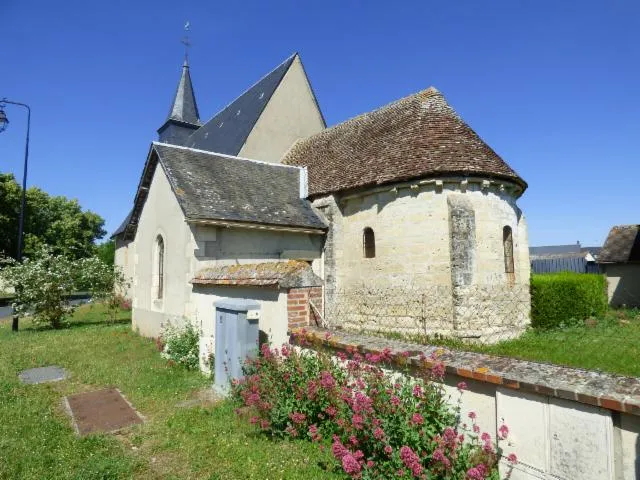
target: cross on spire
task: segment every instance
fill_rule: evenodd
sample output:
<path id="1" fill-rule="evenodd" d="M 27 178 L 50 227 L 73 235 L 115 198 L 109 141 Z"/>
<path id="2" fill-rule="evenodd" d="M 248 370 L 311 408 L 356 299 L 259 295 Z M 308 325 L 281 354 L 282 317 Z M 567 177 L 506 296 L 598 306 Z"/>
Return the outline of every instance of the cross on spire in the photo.
<path id="1" fill-rule="evenodd" d="M 185 47 L 185 62 L 189 63 L 188 62 L 188 54 L 191 43 L 188 33 L 190 29 L 190 23 L 191 22 L 187 21 L 184 26 L 185 33 L 186 32 L 187 32 L 183 38 L 182 37 L 181 42 Z"/>

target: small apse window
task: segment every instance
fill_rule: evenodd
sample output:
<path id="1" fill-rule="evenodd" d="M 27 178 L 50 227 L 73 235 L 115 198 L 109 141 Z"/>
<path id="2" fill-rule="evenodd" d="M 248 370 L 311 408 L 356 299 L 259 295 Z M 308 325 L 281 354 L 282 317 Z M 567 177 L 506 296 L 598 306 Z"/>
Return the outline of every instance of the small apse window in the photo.
<path id="1" fill-rule="evenodd" d="M 505 272 L 509 274 L 514 274 L 514 262 L 513 241 L 512 230 L 510 226 L 504 226 L 503 231 L 503 244 L 504 254 Z"/>
<path id="2" fill-rule="evenodd" d="M 375 258 L 375 238 L 374 231 L 370 227 L 366 227 L 363 232 L 363 252 L 364 258 Z"/>

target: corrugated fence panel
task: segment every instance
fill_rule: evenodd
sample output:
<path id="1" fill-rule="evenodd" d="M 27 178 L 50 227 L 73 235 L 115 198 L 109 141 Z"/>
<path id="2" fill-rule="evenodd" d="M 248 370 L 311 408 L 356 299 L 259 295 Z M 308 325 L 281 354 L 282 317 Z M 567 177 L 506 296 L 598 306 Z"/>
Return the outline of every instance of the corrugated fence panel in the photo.
<path id="1" fill-rule="evenodd" d="M 598 264 L 591 262 L 587 262 L 585 258 L 567 257 L 559 257 L 561 258 L 539 259 L 531 260 L 531 265 L 532 273 L 553 273 L 565 271 L 580 273 L 600 273 L 600 269 Z"/>

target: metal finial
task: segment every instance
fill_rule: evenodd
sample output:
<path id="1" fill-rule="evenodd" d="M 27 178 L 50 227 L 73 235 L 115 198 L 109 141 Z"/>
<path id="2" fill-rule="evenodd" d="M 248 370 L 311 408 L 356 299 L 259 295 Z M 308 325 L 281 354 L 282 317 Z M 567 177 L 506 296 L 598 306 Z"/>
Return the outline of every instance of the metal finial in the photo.
<path id="1" fill-rule="evenodd" d="M 184 29 L 187 34 L 182 38 L 181 42 L 185 47 L 185 66 L 188 62 L 188 55 L 189 49 L 191 45 L 190 39 L 188 35 L 189 29 L 190 31 L 190 23 L 191 22 L 187 21 L 184 26 Z"/>

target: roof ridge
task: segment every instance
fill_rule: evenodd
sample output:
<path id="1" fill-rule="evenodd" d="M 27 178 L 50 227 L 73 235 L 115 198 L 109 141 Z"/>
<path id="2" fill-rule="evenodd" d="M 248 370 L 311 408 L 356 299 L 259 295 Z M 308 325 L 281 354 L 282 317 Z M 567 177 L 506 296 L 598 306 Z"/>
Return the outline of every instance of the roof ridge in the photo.
<path id="1" fill-rule="evenodd" d="M 152 141 L 152 145 L 156 145 L 178 149 L 188 150 L 194 152 L 207 154 L 209 155 L 227 158 L 235 160 L 246 161 L 255 163 L 288 168 L 294 168 L 300 170 L 302 170 L 304 167 L 293 165 L 287 165 L 279 163 L 263 161 L 249 158 L 236 156 L 222 153 L 188 147 L 179 145 L 171 144 L 156 141 Z"/>

